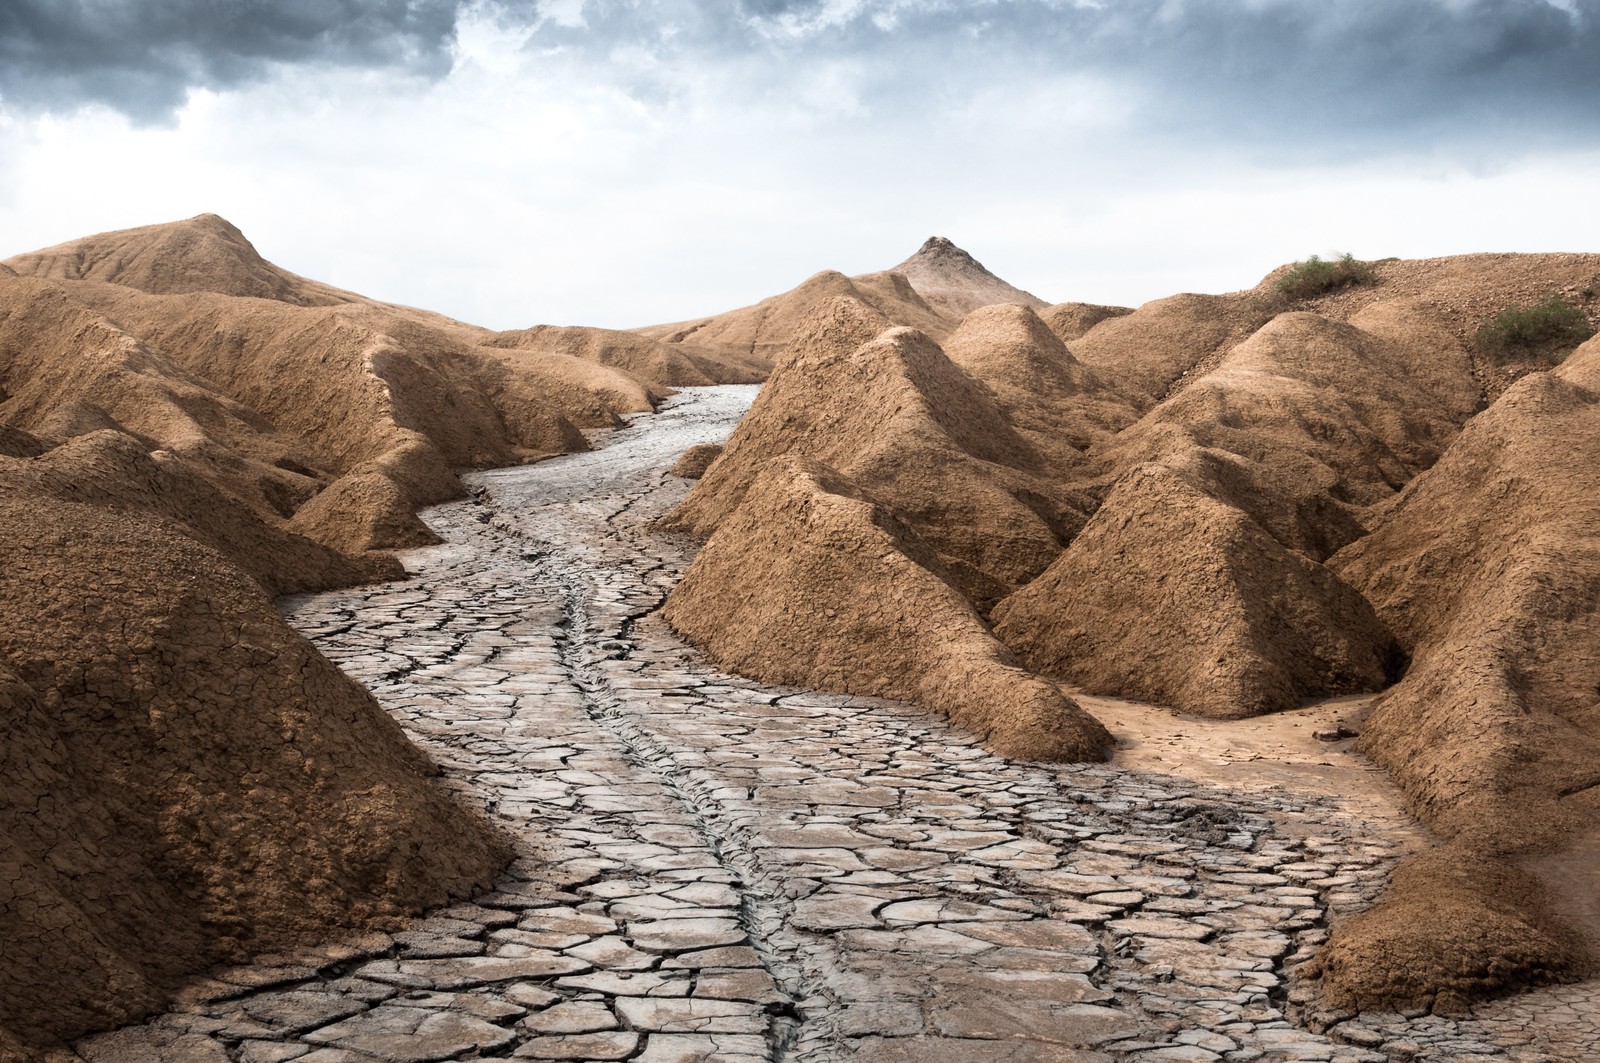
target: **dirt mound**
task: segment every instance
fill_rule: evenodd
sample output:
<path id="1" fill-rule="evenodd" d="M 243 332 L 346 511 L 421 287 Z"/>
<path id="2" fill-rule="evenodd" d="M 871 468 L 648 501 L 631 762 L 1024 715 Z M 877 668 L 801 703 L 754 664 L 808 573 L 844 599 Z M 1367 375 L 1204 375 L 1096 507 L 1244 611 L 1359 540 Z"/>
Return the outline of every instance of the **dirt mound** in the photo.
<path id="1" fill-rule="evenodd" d="M 880 319 L 868 307 L 837 301 L 821 308 L 787 360 L 780 364 L 712 468 L 671 516 L 673 524 L 707 535 L 730 516 L 768 459 L 793 452 L 831 467 L 910 526 L 943 557 L 957 584 L 979 602 L 990 602 L 1044 569 L 1083 519 L 1068 497 L 1053 486 L 1037 453 L 1006 420 L 989 391 L 955 366 L 927 336 L 910 329 L 892 328 L 863 343 Z"/>
<path id="2" fill-rule="evenodd" d="M 7 961 L 0 973 L 0 1028 L 24 1045 L 39 1046 L 134 1018 L 158 1006 L 183 975 L 201 967 L 444 902 L 490 884 L 507 855 L 486 826 L 428 783 L 431 766 L 368 695 L 284 625 L 251 578 L 168 523 L 130 509 L 118 513 L 45 494 L 5 478 L 0 491 L 0 704 L 8 739 L 0 748 L 0 938 Z"/>
<path id="3" fill-rule="evenodd" d="M 1017 668 L 961 593 L 953 588 L 941 558 L 890 512 L 864 497 L 831 469 L 793 455 L 769 463 L 704 548 L 667 603 L 664 615 L 675 629 L 702 646 L 721 664 L 769 681 L 805 684 L 823 689 L 912 700 L 944 714 L 1006 755 L 1035 760 L 1102 760 L 1111 741 L 1105 730 L 1048 682 Z"/>
<path id="4" fill-rule="evenodd" d="M 616 426 L 621 414 L 650 410 L 662 393 L 627 372 L 601 364 L 615 348 L 603 335 L 552 340 L 548 350 L 495 348 L 496 334 L 420 310 L 385 304 L 306 281 L 263 261 L 236 228 L 216 217 L 100 235 L 9 260 L 20 277 L 0 276 L 0 302 L 12 311 L 0 327 L 0 419 L 54 440 L 112 427 L 174 452 L 269 519 L 285 519 L 333 479 L 358 470 L 391 476 L 412 507 L 460 495 L 454 468 L 506 464 L 586 447 L 580 428 Z M 382 507 L 357 518 L 368 530 L 396 528 L 384 492 L 343 492 L 347 507 L 366 498 Z M 675 350 L 664 371 L 694 359 Z M 578 342 L 582 357 L 554 349 Z M 415 540 L 414 528 L 391 544 L 406 545 Z"/>
<path id="5" fill-rule="evenodd" d="M 1132 308 L 1070 302 L 1050 306 L 1038 311 L 1040 318 L 1063 343 L 1070 343 L 1084 335 L 1097 324 L 1110 318 L 1124 316 L 1133 312 Z"/>
<path id="6" fill-rule="evenodd" d="M 1443 457 L 1378 514 L 1376 531 L 1332 558 L 1329 565 L 1362 591 L 1405 642 L 1415 661 L 1402 682 L 1377 701 L 1363 728 L 1360 748 L 1397 778 L 1419 816 L 1452 844 L 1418 862 L 1405 881 L 1369 915 L 1336 931 L 1326 979 L 1332 999 L 1353 999 L 1399 980 L 1411 998 L 1471 996 L 1544 980 L 1575 969 L 1581 931 L 1593 936 L 1600 927 L 1560 927 L 1550 907 L 1593 908 L 1593 876 L 1561 876 L 1565 852 L 1600 834 L 1600 804 L 1591 799 L 1600 783 L 1600 623 L 1592 607 L 1600 595 L 1600 478 L 1593 456 L 1600 445 L 1600 342 L 1590 342 L 1555 373 L 1524 377 L 1468 425 Z M 1540 852 L 1539 866 L 1565 889 L 1588 890 L 1587 900 L 1522 888 L 1499 896 L 1458 889 L 1489 865 L 1510 865 Z M 1384 935 L 1426 906 L 1437 937 L 1411 930 L 1409 954 L 1398 956 Z M 1468 944 L 1448 926 L 1474 927 L 1489 904 L 1506 927 Z"/>
<path id="7" fill-rule="evenodd" d="M 391 557 L 354 560 L 334 549 L 271 525 L 175 455 L 161 450 L 148 454 L 144 445 L 129 435 L 109 430 L 74 438 L 30 461 L 7 464 L 1 474 L 4 483 L 26 488 L 42 497 L 88 505 L 103 513 L 140 513 L 163 519 L 195 540 L 214 549 L 250 575 L 271 595 L 344 587 L 376 579 L 401 577 L 403 570 Z"/>
<path id="8" fill-rule="evenodd" d="M 703 352 L 717 352 L 739 364 L 759 363 L 764 368 L 782 357 L 787 346 L 803 332 L 814 311 L 831 300 L 844 297 L 870 307 L 889 323 L 915 328 L 940 341 L 948 335 L 973 308 L 998 303 L 1018 303 L 1039 309 L 1045 306 L 1042 300 L 995 277 L 964 251 L 942 237 L 932 237 L 908 260 L 889 270 L 849 277 L 830 269 L 814 275 L 797 288 L 748 307 L 697 320 L 640 328 L 635 332 L 674 345 L 689 344 Z"/>
<path id="9" fill-rule="evenodd" d="M 747 356 L 767 367 L 780 358 L 815 310 L 834 299 L 847 298 L 870 307 L 889 322 L 917 328 L 935 337 L 948 334 L 957 321 L 929 306 L 901 274 L 881 274 L 853 279 L 835 271 L 824 271 L 809 278 L 797 288 L 754 305 L 702 320 L 642 328 L 637 332 L 673 344 L 691 343 L 700 348 Z"/>
<path id="10" fill-rule="evenodd" d="M 282 515 L 317 490 L 314 451 L 281 433 L 255 411 L 230 398 L 165 355 L 152 349 L 77 297 L 85 286 L 0 276 L 0 305 L 8 311 L 0 321 L 0 420 L 50 441 L 112 428 L 177 453 L 262 514 Z"/>
<path id="11" fill-rule="evenodd" d="M 1330 559 L 1329 565 L 1364 594 L 1404 641 L 1414 660 L 1406 679 L 1377 703 L 1363 733 L 1362 748 L 1396 774 L 1426 820 L 1447 836 L 1465 832 L 1507 843 L 1536 843 L 1572 823 L 1576 811 L 1560 797 L 1600 783 L 1600 723 L 1594 713 L 1600 681 L 1600 617 L 1573 604 L 1600 601 L 1600 468 L 1592 458 L 1600 444 L 1600 343 L 1592 342 L 1557 372 L 1525 377 L 1470 423 L 1449 451 L 1378 515 L 1374 532 Z"/>
<path id="12" fill-rule="evenodd" d="M 348 554 L 361 554 L 368 551 L 434 545 L 441 541 L 416 514 L 407 492 L 392 478 L 377 471 L 358 472 L 341 477 L 297 510 L 288 526 L 291 531 Z"/>
<path id="13" fill-rule="evenodd" d="M 1303 697 L 1377 690 L 1387 681 L 1394 644 L 1362 597 L 1321 566 L 1282 546 L 1244 513 L 1203 493 L 1169 466 L 1147 464 L 1128 473 L 1060 558 L 1040 577 L 1000 603 L 993 612 L 995 634 L 1032 670 L 1069 679 L 1093 692 L 1150 701 L 1202 716 L 1236 718 L 1292 707 Z"/>
<path id="14" fill-rule="evenodd" d="M 702 444 L 688 448 L 670 470 L 671 474 L 688 479 L 698 480 L 703 477 L 706 471 L 722 452 L 723 448 L 722 444 Z"/>
<path id="15" fill-rule="evenodd" d="M 752 360 L 740 360 L 728 355 L 699 350 L 682 343 L 670 344 L 633 332 L 576 326 L 570 327 L 543 325 L 498 334 L 486 341 L 486 346 L 538 351 L 577 358 L 622 370 L 652 388 L 665 389 L 728 383 L 756 383 L 765 378 L 765 368 Z"/>
<path id="16" fill-rule="evenodd" d="M 38 456 L 49 449 L 48 444 L 29 433 L 10 425 L 0 424 L 0 456 L 22 458 Z"/>
<path id="17" fill-rule="evenodd" d="M 1334 1007 L 1353 1010 L 1423 1007 L 1445 1014 L 1463 1014 L 1472 1001 L 1536 985 L 1568 981 L 1592 972 L 1592 967 L 1571 927 L 1549 917 L 1550 897 L 1542 884 L 1510 863 L 1464 846 L 1450 846 L 1410 859 L 1397 869 L 1382 903 L 1339 924 L 1308 972 L 1320 980 L 1326 1002 Z"/>
<path id="18" fill-rule="evenodd" d="M 959 320 L 978 308 L 995 304 L 1019 304 L 1036 310 L 1043 309 L 1047 304 L 1036 296 L 1015 287 L 991 273 L 969 254 L 944 237 L 935 236 L 929 238 L 912 256 L 885 272 L 904 276 L 929 305 Z"/>
<path id="19" fill-rule="evenodd" d="M 1155 400 L 1163 399 L 1184 374 L 1210 367 L 1206 364 L 1259 328 L 1272 314 L 1249 296 L 1180 294 L 1145 304 L 1128 314 L 1106 317 L 1072 342 L 1072 353 L 1085 364 L 1100 370 L 1125 386 Z"/>
<path id="20" fill-rule="evenodd" d="M 1082 465 L 1081 452 L 1093 442 L 1106 439 L 1135 421 L 1148 404 L 1120 393 L 1101 373 L 1080 363 L 1032 309 L 1018 304 L 1000 304 L 975 309 L 941 346 L 952 362 L 993 391 L 1001 411 L 1011 425 L 1064 474 Z"/>
<path id="21" fill-rule="evenodd" d="M 1236 455 L 1251 472 L 1218 496 L 1247 510 L 1286 544 L 1320 560 L 1363 533 L 1359 509 L 1384 501 L 1416 474 L 1434 463 L 1477 403 L 1470 363 L 1456 349 L 1426 349 L 1310 313 L 1294 312 L 1277 316 L 1227 352 L 1213 368 L 1176 386 L 1172 395 L 1115 438 L 1095 445 L 1092 454 L 1107 481 L 1131 467 L 1206 450 Z"/>
<path id="22" fill-rule="evenodd" d="M 303 306 L 339 304 L 360 298 L 285 271 L 262 258 L 243 233 L 220 216 L 205 214 L 186 220 L 100 234 L 13 257 L 5 263 L 19 274 L 69 281 L 92 280 L 113 283 L 156 294 L 208 292 L 281 301 Z"/>

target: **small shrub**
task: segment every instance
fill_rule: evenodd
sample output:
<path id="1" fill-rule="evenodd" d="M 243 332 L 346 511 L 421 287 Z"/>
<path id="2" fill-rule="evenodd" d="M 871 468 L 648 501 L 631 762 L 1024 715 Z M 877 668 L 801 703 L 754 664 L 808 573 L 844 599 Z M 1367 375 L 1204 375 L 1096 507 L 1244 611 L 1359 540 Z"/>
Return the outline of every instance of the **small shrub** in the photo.
<path id="1" fill-rule="evenodd" d="M 1358 260 L 1347 252 L 1335 261 L 1325 260 L 1315 255 L 1303 262 L 1296 263 L 1285 276 L 1277 280 L 1276 287 L 1281 295 L 1292 300 L 1308 299 L 1343 287 L 1376 283 L 1376 273 L 1370 263 Z"/>
<path id="2" fill-rule="evenodd" d="M 1583 312 L 1560 295 L 1554 295 L 1542 303 L 1531 307 L 1507 308 L 1487 319 L 1477 333 L 1476 341 L 1479 351 L 1497 363 L 1523 359 L 1556 359 L 1559 354 L 1577 346 L 1596 333 Z"/>

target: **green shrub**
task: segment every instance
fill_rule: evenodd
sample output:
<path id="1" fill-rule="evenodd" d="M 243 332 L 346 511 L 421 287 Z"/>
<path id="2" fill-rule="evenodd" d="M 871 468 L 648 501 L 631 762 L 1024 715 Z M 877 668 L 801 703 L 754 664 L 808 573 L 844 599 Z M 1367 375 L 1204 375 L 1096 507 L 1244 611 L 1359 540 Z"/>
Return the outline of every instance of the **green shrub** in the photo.
<path id="1" fill-rule="evenodd" d="M 1479 351 L 1497 363 L 1521 359 L 1556 359 L 1559 354 L 1579 345 L 1596 333 L 1582 310 L 1570 303 L 1562 295 L 1553 295 L 1544 302 L 1532 307 L 1507 308 L 1487 319 L 1479 329 L 1476 340 Z"/>
<path id="2" fill-rule="evenodd" d="M 1325 260 L 1315 255 L 1303 262 L 1297 262 L 1286 275 L 1277 281 L 1276 288 L 1280 294 L 1292 300 L 1303 300 L 1348 286 L 1377 283 L 1376 273 L 1370 263 L 1358 260 L 1347 252 L 1336 261 Z"/>

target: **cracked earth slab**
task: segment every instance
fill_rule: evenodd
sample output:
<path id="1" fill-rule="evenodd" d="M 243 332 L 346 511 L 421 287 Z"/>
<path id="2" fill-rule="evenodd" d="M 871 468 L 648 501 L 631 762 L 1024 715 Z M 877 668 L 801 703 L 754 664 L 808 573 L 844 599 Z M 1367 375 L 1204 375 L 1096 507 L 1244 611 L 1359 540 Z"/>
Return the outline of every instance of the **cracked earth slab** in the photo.
<path id="1" fill-rule="evenodd" d="M 410 581 L 284 601 L 287 618 L 376 696 L 443 768 L 445 785 L 487 812 L 514 838 L 520 856 L 495 892 L 421 918 L 400 934 L 373 934 L 197 979 L 168 1016 L 78 1043 L 87 1063 L 358 1063 L 499 1058 L 694 1063 L 776 1061 L 1191 1061 L 1580 1060 L 1600 1057 L 1600 1009 L 1593 984 L 1556 988 L 1488 1006 L 1469 1019 L 1327 1012 L 1290 972 L 1325 940 L 1327 921 L 1370 904 L 1409 838 L 1393 808 L 1367 791 L 1348 803 L 1301 788 L 1245 789 L 1122 767 L 1007 762 L 923 711 L 894 703 L 765 686 L 719 672 L 668 630 L 656 611 L 690 559 L 693 546 L 652 529 L 688 486 L 663 472 L 686 447 L 726 437 L 756 389 L 689 389 L 587 453 L 473 476 L 477 498 L 424 514 L 447 544 L 405 555 Z"/>

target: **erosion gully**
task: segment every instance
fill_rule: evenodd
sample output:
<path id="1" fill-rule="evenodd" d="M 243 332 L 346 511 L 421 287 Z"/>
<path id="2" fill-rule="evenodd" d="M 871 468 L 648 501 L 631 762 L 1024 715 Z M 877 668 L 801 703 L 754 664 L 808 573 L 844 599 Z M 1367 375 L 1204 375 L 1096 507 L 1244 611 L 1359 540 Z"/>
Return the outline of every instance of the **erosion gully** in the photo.
<path id="1" fill-rule="evenodd" d="M 386 1063 L 489 1058 L 680 1063 L 1167 1061 L 1571 1060 L 1600 1058 L 1591 990 L 1577 986 L 1523 997 L 1468 1019 L 1328 1012 L 1292 973 L 1325 939 L 1328 920 L 1371 903 L 1393 865 L 1399 842 L 1335 797 L 1216 790 L 1172 775 L 1007 761 L 925 712 L 896 703 L 763 685 L 719 671 L 668 629 L 657 611 L 694 550 L 653 525 L 689 487 L 665 471 L 685 447 L 726 437 L 754 396 L 754 387 L 690 388 L 579 454 L 471 476 L 473 498 L 424 513 L 447 545 L 406 553 L 407 581 L 283 600 L 284 616 L 376 697 L 444 769 L 443 784 L 496 820 L 515 841 L 519 857 L 494 892 L 425 916 L 400 933 L 364 935 L 294 956 L 270 956 L 196 980 L 166 1016 L 76 1044 L 88 1063 Z"/>

